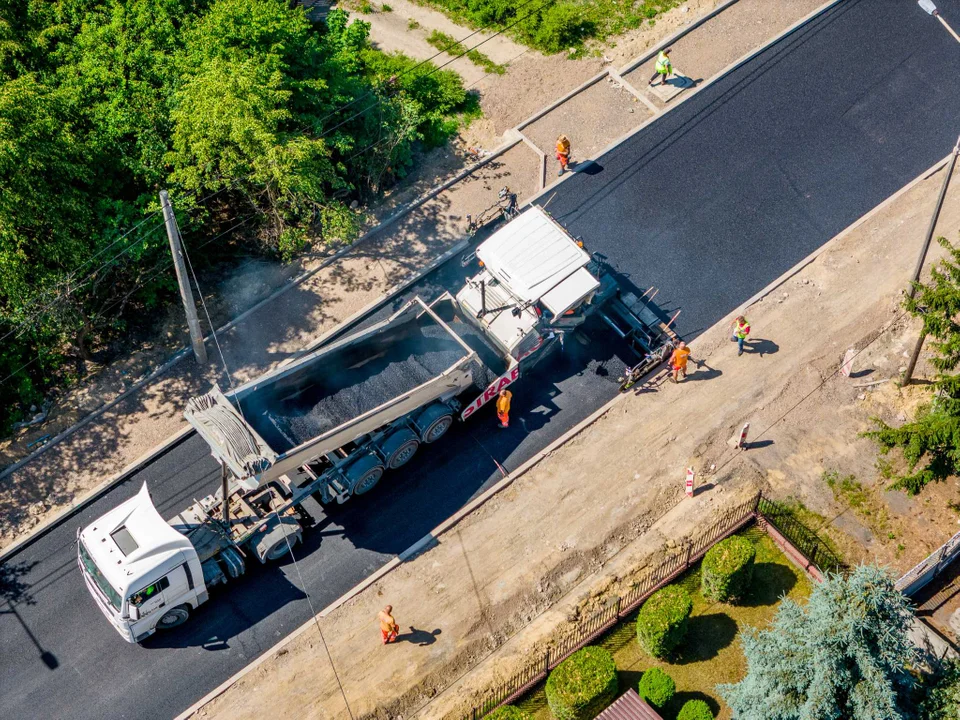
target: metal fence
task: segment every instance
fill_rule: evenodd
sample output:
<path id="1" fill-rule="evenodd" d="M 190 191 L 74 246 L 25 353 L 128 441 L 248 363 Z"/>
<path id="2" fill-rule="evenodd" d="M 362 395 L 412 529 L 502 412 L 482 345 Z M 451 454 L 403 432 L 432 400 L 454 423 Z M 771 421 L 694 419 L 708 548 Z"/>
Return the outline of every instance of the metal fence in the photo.
<path id="1" fill-rule="evenodd" d="M 790 543 L 809 561 L 823 571 L 839 573 L 845 570 L 846 566 L 833 550 L 814 532 L 801 523 L 789 507 L 761 496 L 758 503 L 758 510 L 765 520 L 773 524 Z"/>
<path id="2" fill-rule="evenodd" d="M 960 555 L 960 531 L 958 533 L 901 577 L 896 583 L 896 588 L 909 598 L 939 575 L 942 571 Z"/>
<path id="3" fill-rule="evenodd" d="M 581 621 L 573 632 L 565 634 L 555 645 L 542 654 L 535 655 L 513 676 L 488 693 L 465 718 L 477 720 L 501 705 L 508 703 L 523 695 L 548 676 L 549 672 L 570 655 L 589 644 L 612 628 L 615 624 L 642 604 L 648 597 L 686 571 L 701 558 L 714 544 L 736 532 L 754 520 L 762 498 L 759 494 L 740 505 L 729 509 L 710 526 L 682 544 L 675 553 L 665 558 L 622 596 L 611 596 L 604 606 Z"/>

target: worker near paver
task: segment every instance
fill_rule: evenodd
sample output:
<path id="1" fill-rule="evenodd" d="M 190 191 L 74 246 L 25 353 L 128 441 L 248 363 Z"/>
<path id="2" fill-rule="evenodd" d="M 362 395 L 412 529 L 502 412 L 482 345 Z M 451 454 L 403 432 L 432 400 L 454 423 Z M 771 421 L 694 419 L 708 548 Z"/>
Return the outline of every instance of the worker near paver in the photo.
<path id="1" fill-rule="evenodd" d="M 666 85 L 669 75 L 673 73 L 672 63 L 669 57 L 672 48 L 666 48 L 658 53 L 655 66 L 655 71 L 648 84 L 652 86 L 655 79 L 659 76 L 661 79 L 660 86 Z"/>
<path id="2" fill-rule="evenodd" d="M 512 397 L 512 393 L 504 387 L 499 394 L 496 403 L 497 416 L 500 422 L 500 428 L 507 428 L 509 424 L 509 413 Z"/>
<path id="3" fill-rule="evenodd" d="M 745 317 L 741 315 L 736 318 L 732 325 L 733 329 L 731 341 L 738 343 L 738 356 L 742 355 L 744 351 L 744 343 L 746 338 L 750 332 L 750 327 L 749 323 Z"/>
<path id="4" fill-rule="evenodd" d="M 556 149 L 556 156 L 560 165 L 558 172 L 558 176 L 562 176 L 567 169 L 569 163 L 571 150 L 571 144 L 566 135 L 562 134 L 557 138 Z"/>
<path id="5" fill-rule="evenodd" d="M 395 641 L 398 635 L 399 627 L 392 615 L 392 605 L 386 605 L 378 614 L 383 644 L 391 643 Z"/>
<path id="6" fill-rule="evenodd" d="M 671 373 L 671 381 L 677 384 L 680 374 L 685 380 L 687 365 L 691 352 L 686 343 L 681 341 L 673 352 L 670 359 Z"/>

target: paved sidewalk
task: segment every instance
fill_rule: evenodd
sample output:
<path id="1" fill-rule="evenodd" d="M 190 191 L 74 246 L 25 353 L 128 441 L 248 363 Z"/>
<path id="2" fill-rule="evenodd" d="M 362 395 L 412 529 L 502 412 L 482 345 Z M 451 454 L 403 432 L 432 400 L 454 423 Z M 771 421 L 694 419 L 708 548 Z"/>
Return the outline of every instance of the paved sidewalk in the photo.
<path id="1" fill-rule="evenodd" d="M 630 584 L 651 557 L 761 487 L 777 496 L 796 495 L 812 506 L 823 502 L 825 469 L 866 471 L 876 458 L 876 449 L 856 435 L 873 414 L 888 415 L 891 409 L 864 395 L 856 380 L 835 373 L 848 346 L 862 350 L 855 368 L 886 375 L 915 331 L 911 323 L 897 320 L 899 298 L 913 264 L 942 175 L 936 174 L 913 187 L 827 246 L 817 258 L 784 280 L 746 310 L 754 328 L 748 353 L 739 358 L 729 339 L 729 317 L 695 340 L 689 378 L 678 385 L 656 382 L 613 405 L 607 413 L 438 538 L 436 544 L 318 621 L 340 679 L 336 681 L 315 624 L 306 624 L 288 643 L 195 715 L 240 720 L 274 714 L 313 718 L 345 718 L 344 695 L 354 716 L 460 718 L 485 691 L 521 668 L 532 649 L 546 647 L 562 624 Z M 880 554 L 882 537 L 868 553 L 897 569 L 943 541 L 924 524 L 907 557 Z M 403 641 L 385 648 L 380 644 L 375 619 L 379 607 L 392 603 Z M 960 205 L 947 203 L 938 232 L 952 238 L 960 231 Z M 683 499 L 684 468 L 696 467 L 701 487 L 694 500 Z M 935 496 L 922 510 L 950 524 L 946 497 Z M 751 422 L 750 450 L 738 452 L 729 441 L 746 421 Z"/>
<path id="2" fill-rule="evenodd" d="M 543 160 L 534 146 L 547 144 L 556 128 L 596 128 L 587 141 L 574 137 L 574 153 L 581 159 L 605 146 L 651 116 L 645 105 L 615 84 L 603 81 L 559 106 L 526 129 L 535 140 L 520 142 L 472 175 L 331 262 L 306 261 L 304 267 L 315 274 L 248 316 L 219 339 L 235 381 L 245 381 L 285 360 L 423 266 L 462 238 L 465 216 L 491 205 L 499 187 L 507 183 L 522 199 L 534 195 L 543 181 Z M 189 358 L 132 394 L 35 459 L 0 480 L 0 547 L 6 546 L 48 518 L 53 517 L 184 426 L 181 412 L 188 397 L 208 389 L 212 381 L 228 384 L 215 365 L 202 372 Z M 742 45 L 774 36 L 821 3 L 817 0 L 741 0 L 694 31 L 709 52 L 704 59 L 705 72 L 724 66 L 742 54 Z M 730 43 L 731 24 L 744 29 L 745 39 Z M 726 62 L 719 61 L 717 47 L 731 46 Z M 687 67 L 698 64 L 694 50 L 687 55 Z M 27 436 L 36 438 L 48 431 L 38 427 Z M 761 13 L 760 8 L 777 5 L 777 13 Z M 556 180 L 552 162 L 547 179 Z M 611 111 L 597 113 L 598 102 Z M 763 25 L 751 20 L 754 16 L 765 18 Z M 211 344 L 211 364 L 218 358 Z"/>

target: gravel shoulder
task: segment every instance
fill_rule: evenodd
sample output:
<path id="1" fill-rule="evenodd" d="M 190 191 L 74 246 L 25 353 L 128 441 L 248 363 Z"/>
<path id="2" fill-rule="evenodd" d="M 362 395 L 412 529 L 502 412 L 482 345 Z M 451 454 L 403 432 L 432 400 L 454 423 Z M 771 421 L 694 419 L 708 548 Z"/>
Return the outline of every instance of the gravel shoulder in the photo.
<path id="1" fill-rule="evenodd" d="M 875 415 L 905 422 L 925 390 L 898 390 L 891 379 L 871 391 L 858 387 L 866 376 L 876 380 L 895 377 L 918 327 L 900 313 L 899 304 L 942 179 L 942 170 L 901 195 L 859 225 L 835 238 L 812 262 L 745 310 L 754 328 L 747 353 L 738 358 L 725 320 L 695 339 L 690 377 L 676 386 L 659 379 L 613 405 L 608 412 L 438 539 L 434 546 L 318 621 L 354 716 L 457 717 L 484 690 L 515 671 L 532 648 L 545 646 L 560 627 L 605 594 L 627 586 L 660 551 L 759 489 L 778 499 L 798 499 L 822 518 L 821 531 L 836 539 L 849 561 L 875 560 L 901 573 L 956 531 L 958 490 L 955 482 L 934 486 L 915 499 L 889 492 L 876 469 L 876 447 L 857 436 Z M 267 712 L 297 713 L 305 717 L 347 717 L 345 705 L 314 624 L 197 713 L 196 717 L 255 718 Z M 871 509 L 851 508 L 823 479 L 828 472 L 855 475 L 864 487 Z M 408 641 L 384 648 L 378 641 L 376 610 L 390 602 Z M 941 218 L 937 233 L 956 239 L 960 230 L 960 187 L 956 183 Z M 694 500 L 684 499 L 683 482 L 686 467 L 695 467 L 702 486 Z M 851 379 L 836 372 L 848 347 L 860 350 Z M 752 423 L 749 449 L 739 452 L 729 442 L 746 422 Z M 883 512 L 888 524 L 876 525 Z"/>

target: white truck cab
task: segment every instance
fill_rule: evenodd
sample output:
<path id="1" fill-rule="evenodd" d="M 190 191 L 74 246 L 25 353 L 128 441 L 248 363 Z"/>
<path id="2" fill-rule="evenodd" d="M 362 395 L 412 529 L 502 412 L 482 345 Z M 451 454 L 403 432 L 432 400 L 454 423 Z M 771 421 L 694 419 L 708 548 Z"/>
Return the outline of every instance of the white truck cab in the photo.
<path id="1" fill-rule="evenodd" d="M 569 234 L 540 207 L 534 206 L 497 231 L 477 248 L 476 255 L 483 269 L 468 281 L 455 298 L 467 314 L 476 319 L 488 336 L 507 354 L 518 360 L 539 347 L 543 341 L 539 328 L 561 324 L 589 302 L 601 283 L 587 268 L 592 259 Z"/>
<path id="2" fill-rule="evenodd" d="M 89 591 L 106 617 L 128 642 L 139 642 L 157 630 L 178 626 L 189 617 L 190 611 L 206 599 L 206 589 L 199 559 L 191 541 L 164 521 L 152 503 L 146 483 L 137 494 L 78 532 L 78 564 Z"/>

